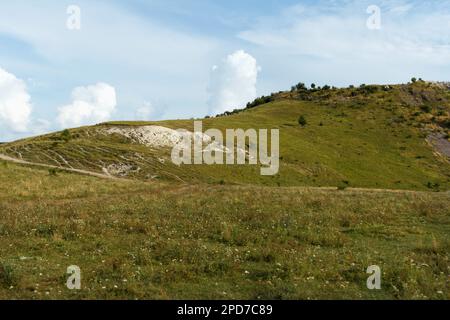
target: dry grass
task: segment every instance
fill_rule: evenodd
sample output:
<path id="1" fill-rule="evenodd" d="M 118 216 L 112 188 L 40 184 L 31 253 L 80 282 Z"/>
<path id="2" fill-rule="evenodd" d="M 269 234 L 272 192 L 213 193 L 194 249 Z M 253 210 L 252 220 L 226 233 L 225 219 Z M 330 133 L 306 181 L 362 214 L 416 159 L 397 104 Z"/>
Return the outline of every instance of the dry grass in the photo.
<path id="1" fill-rule="evenodd" d="M 448 299 L 450 212 L 450 197 L 448 193 L 342 191 L 299 188 L 194 185 L 103 180 L 60 172 L 53 176 L 46 170 L 0 163 L 0 298 L 63 299 L 116 299 L 230 298 L 283 299 L 331 298 L 372 299 Z M 374 292 L 367 289 L 365 269 L 374 263 L 382 268 L 382 290 Z M 82 291 L 70 291 L 65 287 L 67 266 L 75 264 L 82 269 Z"/>

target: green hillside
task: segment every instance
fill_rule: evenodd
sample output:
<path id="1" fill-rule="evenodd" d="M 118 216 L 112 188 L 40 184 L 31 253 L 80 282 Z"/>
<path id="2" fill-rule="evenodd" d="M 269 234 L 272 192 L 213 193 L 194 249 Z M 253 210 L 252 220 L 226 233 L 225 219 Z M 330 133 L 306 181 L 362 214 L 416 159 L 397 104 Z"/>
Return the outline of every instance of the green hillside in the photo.
<path id="1" fill-rule="evenodd" d="M 150 148 L 119 135 L 101 133 L 108 128 L 150 125 L 157 125 L 175 129 L 182 128 L 193 130 L 193 120 L 150 122 L 112 122 L 90 127 L 85 127 L 1 145 L 0 152 L 9 156 L 33 162 L 100 172 L 106 167 L 113 166 L 115 175 L 143 180 L 177 180 L 187 182 L 202 182 L 214 184 L 253 184 L 271 186 L 325 186 L 422 190 L 448 190 L 450 186 L 450 165 L 447 156 L 427 142 L 427 138 L 439 135 L 441 142 L 448 143 L 450 100 L 450 91 L 447 85 L 419 81 L 408 85 L 378 86 L 374 85 L 340 89 L 324 87 L 320 89 L 308 90 L 301 85 L 289 92 L 282 92 L 258 99 L 243 110 L 238 110 L 219 117 L 203 119 L 204 129 L 264 128 L 280 130 L 280 170 L 277 176 L 260 176 L 258 166 L 190 165 L 175 166 L 170 159 L 170 148 Z M 307 121 L 305 126 L 299 125 L 298 120 L 301 115 Z"/>
<path id="2" fill-rule="evenodd" d="M 150 125 L 176 129 L 193 130 L 193 120 L 150 122 L 115 122 L 73 129 L 0 145 L 0 257 L 0 299 L 450 299 L 448 284 L 450 241 L 450 167 L 448 151 L 450 100 L 449 85 L 421 82 L 391 86 L 363 86 L 356 88 L 307 90 L 300 84 L 292 90 L 257 99 L 246 108 L 203 120 L 204 129 L 263 128 L 280 130 L 281 166 L 277 176 L 260 176 L 259 166 L 173 165 L 168 147 L 150 147 L 135 139 L 121 134 L 119 129 L 134 130 Z M 366 269 L 372 265 L 380 266 L 382 273 L 382 290 L 368 290 Z M 67 267 L 75 264 L 81 268 L 81 291 L 66 288 Z"/>

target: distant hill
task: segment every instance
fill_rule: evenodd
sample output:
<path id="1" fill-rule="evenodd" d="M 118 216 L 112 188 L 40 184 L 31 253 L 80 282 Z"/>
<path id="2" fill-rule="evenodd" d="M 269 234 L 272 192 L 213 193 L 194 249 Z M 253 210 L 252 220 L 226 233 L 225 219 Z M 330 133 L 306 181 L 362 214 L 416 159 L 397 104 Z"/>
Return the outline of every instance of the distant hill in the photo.
<path id="1" fill-rule="evenodd" d="M 97 172 L 116 176 L 142 180 L 171 180 L 217 184 L 250 184 L 274 186 L 327 186 L 427 190 L 448 190 L 450 186 L 450 162 L 447 154 L 450 125 L 450 89 L 448 84 L 419 81 L 413 83 L 398 85 L 363 85 L 359 87 L 339 88 L 328 87 L 309 89 L 300 84 L 287 91 L 259 98 L 242 110 L 236 110 L 217 117 L 203 119 L 204 129 L 263 128 L 280 130 L 280 170 L 277 176 L 260 176 L 258 166 L 192 165 L 175 166 L 170 159 L 170 146 L 166 144 L 152 144 L 151 140 L 146 142 L 139 138 L 146 126 L 193 130 L 193 120 L 183 120 L 152 122 L 111 122 L 88 127 L 77 128 L 0 145 L 0 153 L 28 161 Z M 298 120 L 302 115 L 307 125 L 299 125 Z"/>

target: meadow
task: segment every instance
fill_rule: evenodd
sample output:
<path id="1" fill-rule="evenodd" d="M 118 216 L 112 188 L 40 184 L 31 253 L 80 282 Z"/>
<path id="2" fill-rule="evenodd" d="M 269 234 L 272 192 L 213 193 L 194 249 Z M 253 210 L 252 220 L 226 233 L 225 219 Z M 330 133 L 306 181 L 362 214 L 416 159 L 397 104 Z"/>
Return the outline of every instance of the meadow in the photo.
<path id="1" fill-rule="evenodd" d="M 0 166 L 0 295 L 1 299 L 294 299 L 449 299 L 448 280 L 449 269 L 450 193 L 395 191 L 345 190 L 297 187 L 233 186 L 113 180 L 108 180 L 62 172 L 52 173 L 46 170 L 2 162 Z M 366 286 L 366 267 L 377 264 L 382 269 L 382 290 L 368 290 Z M 81 290 L 68 290 L 66 268 L 74 264 L 81 268 Z"/>

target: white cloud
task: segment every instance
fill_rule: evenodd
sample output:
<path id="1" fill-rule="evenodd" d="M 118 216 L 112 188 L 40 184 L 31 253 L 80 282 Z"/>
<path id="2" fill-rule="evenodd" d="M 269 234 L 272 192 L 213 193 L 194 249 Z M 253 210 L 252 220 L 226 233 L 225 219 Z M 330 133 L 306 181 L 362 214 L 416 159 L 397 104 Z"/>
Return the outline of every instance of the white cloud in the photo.
<path id="1" fill-rule="evenodd" d="M 381 9 L 381 30 L 369 30 L 366 26 L 366 21 L 370 15 L 365 11 L 371 2 L 350 0 L 345 2 L 321 1 L 287 8 L 278 14 L 261 18 L 249 28 L 238 33 L 238 37 L 256 46 L 253 49 L 264 62 L 267 57 L 279 56 L 284 57 L 277 62 L 279 72 L 290 75 L 295 72 L 313 80 L 337 82 L 355 81 L 406 81 L 413 75 L 436 80 L 446 78 L 442 68 L 448 69 L 448 62 L 450 58 L 450 29 L 445 27 L 450 19 L 449 5 L 442 2 L 381 1 L 380 5 Z M 271 67 L 265 63 L 266 69 Z"/>
<path id="2" fill-rule="evenodd" d="M 19 79 L 14 75 L 0 68 L 0 124 L 16 132 L 26 132 L 30 123 L 30 118 L 32 110 L 32 106 L 30 101 L 30 97 L 27 92 L 25 82 Z"/>
<path id="3" fill-rule="evenodd" d="M 212 70 L 211 81 L 209 88 L 210 98 L 208 103 L 212 114 L 222 113 L 222 112 L 245 106 L 246 103 L 256 98 L 256 86 L 258 74 L 260 69 L 255 58 L 241 49 L 227 56 L 220 66 L 213 66 Z"/>
<path id="4" fill-rule="evenodd" d="M 164 105 L 164 115 L 173 118 L 188 117 L 205 114 L 207 94 L 205 86 L 209 79 L 209 68 L 223 50 L 223 41 L 209 33 L 198 32 L 179 23 L 172 23 L 172 19 L 162 19 L 158 13 L 152 10 L 153 2 L 137 5 L 130 2 L 77 0 L 75 4 L 81 8 L 81 31 L 71 31 L 66 28 L 66 19 L 70 16 L 66 14 L 67 4 L 45 0 L 30 11 L 28 1 L 0 2 L 0 47 L 4 37 L 13 40 L 13 47 L 6 41 L 6 52 L 0 49 L 0 58 L 4 65 L 29 76 L 38 81 L 39 87 L 29 82 L 29 90 L 42 116 L 54 120 L 57 106 L 64 104 L 65 97 L 62 92 L 79 84 L 93 84 L 99 79 L 108 83 L 114 83 L 117 92 L 121 91 L 115 115 L 131 118 L 135 115 L 133 109 L 149 97 L 158 102 L 157 107 L 155 118 L 159 111 L 159 105 Z M 164 10 L 168 7 L 164 1 Z M 177 9 L 181 6 L 177 5 L 172 9 Z M 124 108 L 132 105 L 132 109 Z"/>
<path id="5" fill-rule="evenodd" d="M 418 7 L 414 14 L 410 16 L 407 22 L 397 16 L 400 13 L 405 13 L 413 9 L 413 4 L 406 4 L 393 7 L 381 8 L 382 31 L 367 30 L 366 25 L 366 19 L 370 17 L 365 10 L 365 6 L 356 4 L 350 1 L 347 5 L 336 6 L 312 5 L 306 9 L 299 10 L 298 6 L 287 9 L 277 16 L 264 18 L 261 23 L 252 28 L 239 33 L 238 37 L 255 44 L 296 54 L 301 54 L 325 58 L 355 57 L 359 59 L 376 56 L 392 58 L 391 54 L 399 57 L 422 62 L 431 60 L 438 63 L 447 63 L 450 52 L 448 44 L 450 37 L 450 30 L 442 30 L 443 23 L 450 19 L 450 13 L 438 12 L 421 14 Z"/>
<path id="6" fill-rule="evenodd" d="M 58 108 L 58 113 L 57 122 L 63 127 L 72 127 L 101 122 L 109 120 L 114 111 L 117 104 L 115 88 L 108 84 L 104 83 L 98 83 L 98 84 L 85 87 L 77 87 L 72 92 L 72 103 Z"/>
<path id="7" fill-rule="evenodd" d="M 150 102 L 144 102 L 143 106 L 137 108 L 135 112 L 136 121 L 137 120 L 145 120 L 143 121 L 149 120 L 154 113 L 155 112 L 155 108 L 153 106 Z"/>
<path id="8" fill-rule="evenodd" d="M 33 120 L 31 126 L 31 133 L 37 135 L 43 134 L 47 132 L 51 126 L 51 122 L 45 119 L 35 119 L 37 120 Z"/>

